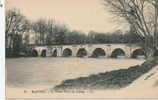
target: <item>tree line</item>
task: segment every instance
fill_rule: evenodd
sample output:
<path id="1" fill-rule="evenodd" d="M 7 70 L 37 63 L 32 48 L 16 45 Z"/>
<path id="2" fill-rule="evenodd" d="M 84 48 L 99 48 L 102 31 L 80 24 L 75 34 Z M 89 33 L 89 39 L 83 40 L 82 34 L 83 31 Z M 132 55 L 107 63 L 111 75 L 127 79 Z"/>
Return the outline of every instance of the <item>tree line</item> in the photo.
<path id="1" fill-rule="evenodd" d="M 112 32 L 107 33 L 91 31 L 87 34 L 84 33 L 84 32 L 76 30 L 72 30 L 68 29 L 65 25 L 57 23 L 55 20 L 49 19 L 50 20 L 44 19 L 38 19 L 38 20 L 34 22 L 29 20 L 23 15 L 21 14 L 19 10 L 15 9 L 13 10 L 7 10 L 6 13 L 6 25 L 5 36 L 6 50 L 6 56 L 9 57 L 16 57 L 21 55 L 21 53 L 23 53 L 28 49 L 28 45 L 63 45 L 82 44 L 94 44 L 113 43 L 140 43 L 143 41 L 140 39 L 135 37 L 138 37 L 134 34 L 132 33 L 136 32 L 131 28 L 129 31 L 123 32 L 120 30 L 119 30 Z M 29 38 L 33 35 L 34 38 L 32 39 Z M 31 41 L 34 41 L 32 44 Z"/>

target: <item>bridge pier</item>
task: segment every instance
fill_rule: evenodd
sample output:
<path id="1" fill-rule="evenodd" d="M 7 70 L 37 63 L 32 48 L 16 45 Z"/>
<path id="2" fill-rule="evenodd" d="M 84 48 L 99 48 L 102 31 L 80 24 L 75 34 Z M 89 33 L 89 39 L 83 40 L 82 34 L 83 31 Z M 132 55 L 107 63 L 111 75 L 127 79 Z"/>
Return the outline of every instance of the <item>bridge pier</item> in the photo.
<path id="1" fill-rule="evenodd" d="M 62 57 L 62 47 L 56 49 L 57 51 L 57 57 Z"/>

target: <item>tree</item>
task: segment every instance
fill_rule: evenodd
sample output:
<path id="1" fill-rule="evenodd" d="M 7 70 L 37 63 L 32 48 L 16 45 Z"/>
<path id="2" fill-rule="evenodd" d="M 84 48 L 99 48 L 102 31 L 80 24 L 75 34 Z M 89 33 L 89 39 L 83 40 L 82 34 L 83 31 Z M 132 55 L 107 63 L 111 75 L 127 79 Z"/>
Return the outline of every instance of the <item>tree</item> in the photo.
<path id="1" fill-rule="evenodd" d="M 70 32 L 67 32 L 66 36 L 65 34 L 65 39 L 64 42 L 65 40 L 65 44 L 85 44 L 87 39 L 85 38 L 87 38 L 86 35 L 79 31 L 74 30 Z"/>
<path id="2" fill-rule="evenodd" d="M 46 38 L 46 43 L 47 45 L 56 44 L 54 42 L 55 38 L 53 30 L 54 24 L 55 26 L 54 20 L 48 20 L 47 27 L 47 33 L 48 31 Z"/>
<path id="3" fill-rule="evenodd" d="M 46 40 L 45 42 L 46 38 L 48 29 L 47 28 L 47 24 L 46 20 L 42 19 L 40 19 L 36 22 L 32 24 L 34 25 L 32 25 L 33 27 L 34 32 L 35 30 L 37 40 L 37 44 L 42 45 L 46 44 Z"/>
<path id="4" fill-rule="evenodd" d="M 158 11 L 158 0 L 102 0 L 104 1 L 104 5 L 109 7 L 111 12 L 116 15 L 125 20 L 136 32 L 133 33 L 136 34 L 137 38 L 140 38 L 143 42 L 148 57 L 152 57 L 158 46 Z"/>
<path id="5" fill-rule="evenodd" d="M 53 27 L 54 39 L 54 43 L 58 45 L 64 44 L 65 37 L 65 33 L 66 34 L 68 30 L 65 25 L 61 25 L 57 24 Z"/>
<path id="6" fill-rule="evenodd" d="M 13 51 L 12 56 L 17 57 L 15 56 L 19 56 L 19 54 L 23 47 L 22 40 L 22 35 L 18 34 L 15 34 L 13 38 Z"/>
<path id="7" fill-rule="evenodd" d="M 15 10 L 7 10 L 6 13 L 6 22 L 5 39 L 7 51 L 8 52 L 5 52 L 9 54 L 10 52 L 10 56 L 12 55 L 17 56 L 18 56 L 18 55 L 20 51 L 20 46 L 23 45 L 22 42 L 22 37 L 23 33 L 28 32 L 30 28 L 29 25 L 30 23 L 29 22 L 18 10 L 14 9 Z"/>
<path id="8" fill-rule="evenodd" d="M 138 39 L 136 34 L 135 32 L 134 34 L 135 30 L 134 31 L 132 30 L 128 30 L 130 31 L 126 31 L 124 34 L 124 43 L 127 43 L 134 44 L 132 43 L 137 44 L 142 44 L 143 41 L 139 38 Z"/>

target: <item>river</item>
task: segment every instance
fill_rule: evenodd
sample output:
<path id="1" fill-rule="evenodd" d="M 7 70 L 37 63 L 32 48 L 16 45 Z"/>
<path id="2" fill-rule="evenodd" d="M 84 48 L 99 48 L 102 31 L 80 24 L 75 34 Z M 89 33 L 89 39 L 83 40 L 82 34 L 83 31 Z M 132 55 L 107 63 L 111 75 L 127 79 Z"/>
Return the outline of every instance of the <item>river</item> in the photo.
<path id="1" fill-rule="evenodd" d="M 38 87 L 40 84 L 40 86 L 49 87 L 54 87 L 55 85 L 60 84 L 63 80 L 86 76 L 93 74 L 97 74 L 98 73 L 103 72 L 120 69 L 125 69 L 131 66 L 132 66 L 143 63 L 144 61 L 145 60 L 131 59 L 115 59 L 95 58 L 54 58 L 48 57 L 46 58 L 18 58 L 6 59 L 6 72 L 7 86 L 12 87 L 24 88 Z"/>

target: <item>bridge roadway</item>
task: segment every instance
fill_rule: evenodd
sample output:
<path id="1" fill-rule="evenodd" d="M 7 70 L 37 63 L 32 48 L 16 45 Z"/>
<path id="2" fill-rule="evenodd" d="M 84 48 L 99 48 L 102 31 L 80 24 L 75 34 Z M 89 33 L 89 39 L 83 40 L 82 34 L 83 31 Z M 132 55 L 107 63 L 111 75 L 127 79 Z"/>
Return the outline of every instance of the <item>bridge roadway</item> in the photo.
<path id="1" fill-rule="evenodd" d="M 86 44 L 82 45 L 61 45 L 37 46 L 33 46 L 31 47 L 32 53 L 32 55 L 36 57 L 39 56 L 45 57 L 47 56 L 60 57 L 64 56 L 65 57 L 110 57 L 115 58 L 119 57 L 128 58 L 132 57 L 133 58 L 140 57 L 144 58 L 145 56 L 145 52 L 142 47 L 137 44 Z"/>

